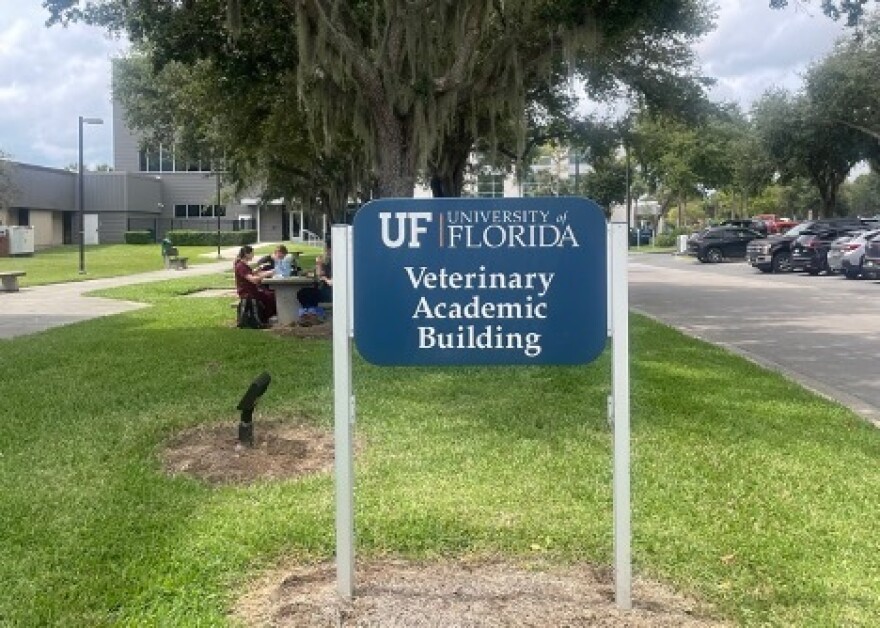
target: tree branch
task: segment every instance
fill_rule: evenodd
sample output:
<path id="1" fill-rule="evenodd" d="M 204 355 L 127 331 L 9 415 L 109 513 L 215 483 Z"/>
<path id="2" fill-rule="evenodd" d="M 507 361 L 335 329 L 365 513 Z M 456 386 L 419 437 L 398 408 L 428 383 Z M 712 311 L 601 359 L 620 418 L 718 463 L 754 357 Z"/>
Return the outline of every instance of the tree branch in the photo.
<path id="1" fill-rule="evenodd" d="M 834 119 L 834 121 L 856 130 L 864 133 L 876 139 L 880 140 L 880 132 L 871 129 L 842 119 Z"/>
<path id="2" fill-rule="evenodd" d="M 288 0 L 301 8 L 302 11 L 327 28 L 329 34 L 328 43 L 335 48 L 339 54 L 345 57 L 350 61 L 353 72 L 353 77 L 363 89 L 365 96 L 372 99 L 372 94 L 376 86 L 381 85 L 380 76 L 363 51 L 342 28 L 329 17 L 318 0 Z"/>
<path id="3" fill-rule="evenodd" d="M 480 24 L 484 9 L 484 2 L 474 3 L 466 21 L 465 34 L 462 44 L 458 49 L 458 53 L 448 72 L 442 77 L 435 79 L 435 91 L 441 94 L 458 88 L 464 83 L 468 67 L 476 52 L 480 39 L 481 31 Z"/>

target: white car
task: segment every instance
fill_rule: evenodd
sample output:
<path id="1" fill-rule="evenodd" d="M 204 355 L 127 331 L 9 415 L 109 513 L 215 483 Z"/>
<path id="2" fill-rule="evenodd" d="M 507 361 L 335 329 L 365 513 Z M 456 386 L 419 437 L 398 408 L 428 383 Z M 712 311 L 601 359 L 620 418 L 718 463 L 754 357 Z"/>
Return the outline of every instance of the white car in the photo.
<path id="1" fill-rule="evenodd" d="M 880 233 L 880 229 L 875 229 L 857 234 L 838 237 L 831 245 L 827 255 L 827 263 L 830 270 L 835 273 L 841 272 L 849 279 L 855 279 L 862 275 L 862 266 L 865 253 L 865 242 Z"/>

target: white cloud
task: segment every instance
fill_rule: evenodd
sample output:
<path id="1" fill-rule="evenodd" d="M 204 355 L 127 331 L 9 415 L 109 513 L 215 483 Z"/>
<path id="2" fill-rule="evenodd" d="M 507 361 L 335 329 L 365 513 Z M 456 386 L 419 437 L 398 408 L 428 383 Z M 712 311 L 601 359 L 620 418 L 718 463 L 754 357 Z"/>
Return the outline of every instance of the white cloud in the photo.
<path id="1" fill-rule="evenodd" d="M 77 160 L 77 119 L 79 115 L 104 118 L 105 125 L 86 127 L 84 143 L 85 158 L 88 163 L 111 163 L 110 59 L 126 49 L 126 43 L 108 39 L 101 29 L 74 24 L 67 28 L 44 26 L 48 15 L 36 0 L 22 1 L 0 0 L 4 4 L 0 16 L 0 149 L 23 161 L 44 165 L 63 167 Z M 801 85 L 801 75 L 810 62 L 819 59 L 830 50 L 836 37 L 844 32 L 843 27 L 822 15 L 817 6 L 794 2 L 785 10 L 769 10 L 769 0 L 720 0 L 718 28 L 697 45 L 706 74 L 719 80 L 712 92 L 714 99 L 738 101 L 745 109 L 768 87 L 779 85 L 795 89 Z"/>
<path id="2" fill-rule="evenodd" d="M 831 50 L 836 40 L 847 32 L 843 25 L 828 18 L 817 7 L 794 2 L 784 9 L 776 10 L 769 9 L 769 0 L 723 0 L 719 5 L 718 29 L 706 36 L 695 48 L 703 63 L 705 75 L 715 77 L 718 82 L 711 92 L 713 99 L 739 102 L 746 110 L 765 91 L 772 87 L 783 87 L 794 90 L 801 88 L 803 74 L 811 63 L 819 60 Z"/>
<path id="3" fill-rule="evenodd" d="M 107 38 L 101 29 L 80 25 L 47 28 L 44 23 L 49 14 L 35 2 L 5 3 L 0 16 L 0 149 L 18 160 L 37 164 L 61 167 L 77 161 L 78 143 L 77 117 L 81 115 L 100 117 L 105 120 L 104 126 L 89 126 L 84 135 L 84 158 L 87 163 L 111 163 L 110 59 L 125 49 L 125 43 Z"/>

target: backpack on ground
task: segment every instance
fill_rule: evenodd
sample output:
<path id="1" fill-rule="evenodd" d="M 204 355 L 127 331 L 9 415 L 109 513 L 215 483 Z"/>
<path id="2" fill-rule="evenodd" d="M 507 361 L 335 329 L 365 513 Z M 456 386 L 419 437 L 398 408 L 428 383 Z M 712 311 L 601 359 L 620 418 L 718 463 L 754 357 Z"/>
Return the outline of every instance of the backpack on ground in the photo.
<path id="1" fill-rule="evenodd" d="M 263 315 L 262 307 L 258 300 L 253 298 L 244 298 L 239 301 L 237 312 L 237 327 L 241 328 L 262 329 L 266 327 L 265 318 Z"/>

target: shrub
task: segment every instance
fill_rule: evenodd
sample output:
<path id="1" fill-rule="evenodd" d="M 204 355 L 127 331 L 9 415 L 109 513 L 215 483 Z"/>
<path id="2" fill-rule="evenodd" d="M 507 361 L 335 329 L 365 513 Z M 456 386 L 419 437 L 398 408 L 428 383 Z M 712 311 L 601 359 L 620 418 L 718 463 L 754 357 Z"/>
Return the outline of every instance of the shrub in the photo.
<path id="1" fill-rule="evenodd" d="M 124 234 L 124 240 L 126 244 L 155 244 L 155 237 L 153 232 L 149 230 L 143 230 L 141 231 L 126 231 Z"/>
<path id="2" fill-rule="evenodd" d="M 693 232 L 693 229 L 683 228 L 672 228 L 672 229 L 663 233 L 657 234 L 654 241 L 654 245 L 658 247 L 673 247 L 677 246 L 678 235 L 686 235 L 690 236 Z"/>
<path id="3" fill-rule="evenodd" d="M 676 245 L 676 240 L 677 236 L 672 233 L 664 233 L 660 234 L 657 234 L 654 239 L 654 245 L 657 247 L 671 247 Z"/>
<path id="4" fill-rule="evenodd" d="M 218 235 L 216 231 L 171 230 L 167 232 L 166 238 L 170 239 L 174 246 L 214 246 L 218 244 Z M 257 241 L 257 234 L 255 230 L 243 230 L 239 231 L 221 231 L 219 244 L 223 246 L 231 246 L 251 244 Z"/>

